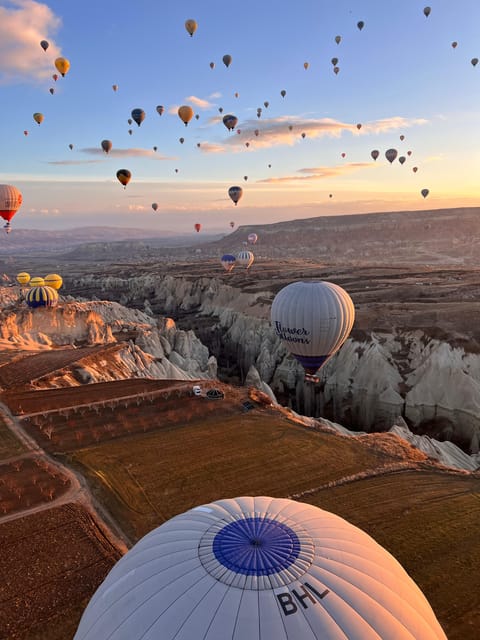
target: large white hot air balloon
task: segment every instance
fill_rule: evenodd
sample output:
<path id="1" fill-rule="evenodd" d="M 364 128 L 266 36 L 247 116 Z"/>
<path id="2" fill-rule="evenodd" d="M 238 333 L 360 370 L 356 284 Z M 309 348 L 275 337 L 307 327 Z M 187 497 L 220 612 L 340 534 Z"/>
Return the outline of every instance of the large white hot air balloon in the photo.
<path id="1" fill-rule="evenodd" d="M 336 515 L 311 505 L 287 499 L 266 497 L 242 497 L 222 500 L 194 508 L 171 519 L 142 538 L 113 568 L 92 598 L 81 619 L 74 640 L 227 640 L 447 640 L 445 635 L 424 595 L 395 558 L 363 531 Z"/>
<path id="2" fill-rule="evenodd" d="M 238 253 L 236 257 L 236 261 L 239 265 L 244 266 L 248 269 L 250 268 L 254 261 L 254 255 L 251 251 L 243 250 Z"/>
<path id="3" fill-rule="evenodd" d="M 354 305 L 348 293 L 338 285 L 328 282 L 305 282 L 301 281 L 289 284 L 278 292 L 273 301 L 271 309 L 271 321 L 276 334 L 281 339 L 285 346 L 304 368 L 306 373 L 306 379 L 313 379 L 315 373 L 341 346 L 347 338 L 353 326 L 355 315 Z"/>

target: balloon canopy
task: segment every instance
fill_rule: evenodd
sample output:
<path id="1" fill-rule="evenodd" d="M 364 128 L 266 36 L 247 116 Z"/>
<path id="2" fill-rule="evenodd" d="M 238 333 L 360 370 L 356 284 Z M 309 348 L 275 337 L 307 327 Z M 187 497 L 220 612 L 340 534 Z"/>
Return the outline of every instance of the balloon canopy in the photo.
<path id="1" fill-rule="evenodd" d="M 46 285 L 53 288 L 53 289 L 58 290 L 62 287 L 63 283 L 63 280 L 61 276 L 57 274 L 53 273 L 54 274 L 49 274 L 45 276 L 44 281 L 45 285 Z"/>
<path id="2" fill-rule="evenodd" d="M 21 272 L 17 274 L 16 278 L 18 283 L 22 285 L 25 285 L 29 283 L 30 279 L 30 274 L 26 272 Z"/>
<path id="3" fill-rule="evenodd" d="M 244 251 L 240 251 L 236 257 L 236 260 L 239 265 L 246 267 L 248 270 L 253 263 L 254 261 L 254 255 L 251 251 L 243 250 Z"/>
<path id="4" fill-rule="evenodd" d="M 57 305 L 58 301 L 58 294 L 56 290 L 50 286 L 35 286 L 27 291 L 25 298 L 27 304 L 30 308 L 45 307 L 52 307 Z"/>
<path id="5" fill-rule="evenodd" d="M 55 66 L 56 68 L 61 74 L 64 77 L 69 70 L 70 68 L 70 64 L 69 60 L 63 57 L 60 57 L 55 60 Z"/>
<path id="6" fill-rule="evenodd" d="M 151 640 L 234 639 L 297 640 L 361 640 L 377 638 L 384 640 L 447 640 L 445 635 L 424 595 L 395 558 L 365 532 L 338 516 L 315 506 L 286 499 L 261 496 L 226 499 L 196 507 L 169 520 L 145 536 L 117 562 L 91 599 L 80 621 L 74 640 Z"/>
<path id="7" fill-rule="evenodd" d="M 354 305 L 348 293 L 338 285 L 328 282 L 305 282 L 301 281 L 292 283 L 281 289 L 274 298 L 271 309 L 271 320 L 275 333 L 282 341 L 287 349 L 300 363 L 305 369 L 307 376 L 313 376 L 319 368 L 331 358 L 346 340 L 353 326 L 355 315 Z"/>
<path id="8" fill-rule="evenodd" d="M 0 184 L 0 216 L 9 223 L 22 204 L 23 198 L 21 193 L 14 185 Z"/>
<path id="9" fill-rule="evenodd" d="M 224 254 L 221 259 L 221 263 L 224 269 L 228 272 L 229 272 L 234 268 L 236 261 L 236 259 L 234 255 L 230 254 Z"/>
<path id="10" fill-rule="evenodd" d="M 231 199 L 234 203 L 236 205 L 243 195 L 243 190 L 241 187 L 237 186 L 231 186 L 228 191 L 228 194 Z"/>

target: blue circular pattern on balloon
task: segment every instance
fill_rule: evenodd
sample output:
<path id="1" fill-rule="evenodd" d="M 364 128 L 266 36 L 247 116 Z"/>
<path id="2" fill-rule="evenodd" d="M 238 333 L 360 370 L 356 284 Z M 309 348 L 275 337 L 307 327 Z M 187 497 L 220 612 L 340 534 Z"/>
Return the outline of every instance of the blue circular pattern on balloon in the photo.
<path id="1" fill-rule="evenodd" d="M 228 569 L 236 573 L 251 576 L 266 576 L 278 573 L 289 568 L 297 559 L 301 550 L 300 540 L 294 530 L 281 522 L 267 518 L 257 517 L 248 517 L 228 524 L 217 533 L 213 541 L 212 550 L 218 562 Z"/>

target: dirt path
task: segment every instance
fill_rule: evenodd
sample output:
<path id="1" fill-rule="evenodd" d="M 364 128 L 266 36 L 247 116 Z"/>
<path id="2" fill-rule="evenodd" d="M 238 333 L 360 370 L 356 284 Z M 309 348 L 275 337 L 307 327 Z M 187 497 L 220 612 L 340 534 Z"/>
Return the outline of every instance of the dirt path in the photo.
<path id="1" fill-rule="evenodd" d="M 28 452 L 5 460 L 7 461 L 30 457 L 38 457 L 43 459 L 50 465 L 67 477 L 70 482 L 70 487 L 63 494 L 47 503 L 39 504 L 33 507 L 17 511 L 0 517 L 0 524 L 73 502 L 81 505 L 89 511 L 99 527 L 114 546 L 123 552 L 130 546 L 131 542 L 116 523 L 91 494 L 84 478 L 79 474 L 58 462 L 55 458 L 49 456 L 21 426 L 17 420 L 10 412 L 6 405 L 0 402 L 0 413 L 5 423 L 12 432 L 23 444 Z"/>

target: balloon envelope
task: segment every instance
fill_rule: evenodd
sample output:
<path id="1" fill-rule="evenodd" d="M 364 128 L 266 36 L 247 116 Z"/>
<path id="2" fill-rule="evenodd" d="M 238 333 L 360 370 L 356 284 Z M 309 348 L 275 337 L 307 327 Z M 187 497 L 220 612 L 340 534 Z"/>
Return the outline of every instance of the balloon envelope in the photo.
<path id="1" fill-rule="evenodd" d="M 187 126 L 189 121 L 193 118 L 194 113 L 193 108 L 187 105 L 183 105 L 178 108 L 178 115 L 180 119 L 184 122 L 185 126 Z"/>
<path id="2" fill-rule="evenodd" d="M 228 272 L 232 270 L 234 268 L 236 260 L 235 256 L 230 254 L 224 254 L 221 259 L 221 263 L 224 269 Z"/>
<path id="3" fill-rule="evenodd" d="M 57 305 L 58 301 L 58 294 L 56 290 L 49 286 L 33 286 L 26 294 L 25 299 L 27 304 L 30 308 L 47 307 L 52 307 Z"/>
<path id="4" fill-rule="evenodd" d="M 371 153 L 371 157 L 376 161 L 379 156 L 379 150 L 372 150 Z"/>
<path id="5" fill-rule="evenodd" d="M 222 59 L 224 64 L 227 68 L 229 67 L 232 61 L 232 56 L 228 54 L 225 54 Z"/>
<path id="6" fill-rule="evenodd" d="M 23 197 L 20 191 L 14 185 L 0 184 L 0 216 L 9 223 L 20 207 L 23 201 Z"/>
<path id="7" fill-rule="evenodd" d="M 101 146 L 104 152 L 108 154 L 109 152 L 112 148 L 112 143 L 110 140 L 106 140 L 106 139 L 101 141 Z"/>
<path id="8" fill-rule="evenodd" d="M 233 130 L 236 126 L 238 122 L 238 118 L 232 114 L 228 114 L 223 117 L 223 123 L 225 126 L 229 131 Z"/>
<path id="9" fill-rule="evenodd" d="M 386 151 L 385 154 L 386 159 L 391 163 L 396 159 L 398 153 L 396 149 L 391 148 Z"/>
<path id="10" fill-rule="evenodd" d="M 423 9 L 424 16 L 425 15 L 427 17 L 430 15 L 431 11 L 431 7 L 427 6 Z"/>
<path id="11" fill-rule="evenodd" d="M 44 118 L 43 114 L 38 112 L 37 112 L 33 114 L 33 118 L 35 122 L 40 125 L 43 122 Z"/>
<path id="12" fill-rule="evenodd" d="M 119 181 L 124 187 L 124 189 L 129 182 L 131 178 L 131 172 L 125 169 L 121 169 L 117 171 L 116 176 Z"/>
<path id="13" fill-rule="evenodd" d="M 41 48 L 45 51 L 47 50 L 49 46 L 49 42 L 45 40 L 42 40 L 40 43 Z"/>
<path id="14" fill-rule="evenodd" d="M 258 239 L 258 235 L 256 233 L 252 233 L 248 235 L 247 239 L 250 244 L 256 244 L 256 243 Z"/>
<path id="15" fill-rule="evenodd" d="M 44 286 L 45 283 L 43 278 L 41 277 L 34 277 L 30 279 L 29 284 L 30 287 L 43 286 Z"/>
<path id="16" fill-rule="evenodd" d="M 139 127 L 144 120 L 145 118 L 145 113 L 142 109 L 138 108 L 136 108 L 131 111 L 131 115 L 132 119 L 136 122 Z"/>
<path id="17" fill-rule="evenodd" d="M 193 19 L 187 19 L 185 22 L 185 27 L 190 36 L 194 36 L 193 35 L 197 29 L 198 26 L 196 21 Z"/>
<path id="18" fill-rule="evenodd" d="M 365 640 L 374 638 L 386 640 L 447 640 L 425 596 L 395 558 L 366 533 L 339 516 L 312 505 L 282 498 L 243 496 L 198 506 L 169 520 L 145 536 L 117 562 L 91 599 L 80 621 L 74 640 L 198 640 Z"/>
<path id="19" fill-rule="evenodd" d="M 161 116 L 164 112 L 164 106 L 162 105 L 158 105 L 156 108 L 157 113 Z"/>
<path id="20" fill-rule="evenodd" d="M 16 278 L 19 283 L 19 284 L 24 285 L 28 284 L 30 280 L 30 274 L 26 272 L 21 272 L 17 274 Z"/>
<path id="21" fill-rule="evenodd" d="M 254 254 L 249 251 L 246 250 L 239 252 L 236 257 L 236 260 L 239 265 L 244 266 L 248 269 L 250 268 L 254 261 Z"/>
<path id="22" fill-rule="evenodd" d="M 287 349 L 300 363 L 308 374 L 313 375 L 340 348 L 347 338 L 353 326 L 355 315 L 354 305 L 348 293 L 339 286 L 329 282 L 294 282 L 281 289 L 274 299 L 271 308 L 271 321 L 275 332 Z"/>
<path id="23" fill-rule="evenodd" d="M 63 283 L 63 280 L 61 276 L 57 274 L 53 273 L 46 276 L 45 275 L 44 281 L 45 285 L 46 285 L 53 288 L 53 289 L 58 290 L 62 287 Z"/>
<path id="24" fill-rule="evenodd" d="M 194 226 L 196 232 L 198 233 L 201 229 L 201 224 L 197 223 Z"/>
<path id="25" fill-rule="evenodd" d="M 241 187 L 237 186 L 231 186 L 228 191 L 228 194 L 234 203 L 236 205 L 243 195 L 243 190 Z"/>
<path id="26" fill-rule="evenodd" d="M 68 72 L 70 67 L 70 63 L 69 60 L 63 57 L 60 57 L 55 60 L 55 66 L 56 68 L 61 74 L 63 77 Z"/>
<path id="27" fill-rule="evenodd" d="M 427 188 L 421 190 L 421 194 L 425 199 L 429 194 L 429 189 L 425 189 Z"/>
<path id="28" fill-rule="evenodd" d="M 152 206 L 151 204 L 153 210 L 156 211 L 158 210 L 158 203 L 154 202 L 153 204 L 152 202 Z"/>

